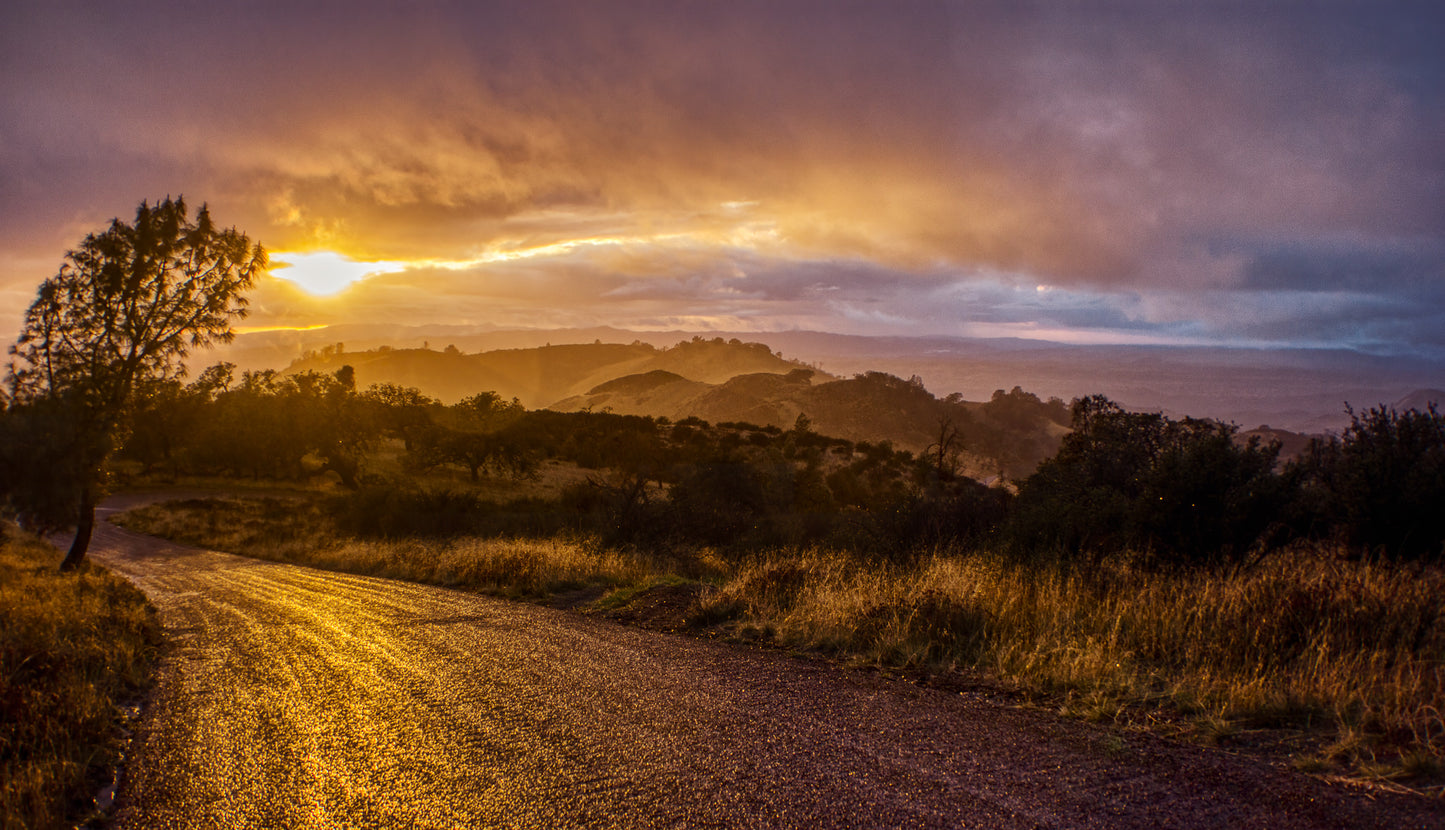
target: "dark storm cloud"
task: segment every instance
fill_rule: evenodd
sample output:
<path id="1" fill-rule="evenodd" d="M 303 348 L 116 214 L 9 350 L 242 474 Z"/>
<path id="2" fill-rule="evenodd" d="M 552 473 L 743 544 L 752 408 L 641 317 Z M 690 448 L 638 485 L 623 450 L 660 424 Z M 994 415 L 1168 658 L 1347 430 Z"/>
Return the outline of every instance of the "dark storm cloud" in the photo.
<path id="1" fill-rule="evenodd" d="M 1242 287 L 1277 290 L 1351 291 L 1391 295 L 1399 294 L 1441 297 L 1445 292 L 1445 237 L 1438 239 L 1396 242 L 1386 239 L 1376 241 L 1296 239 L 1240 245 L 1250 258 Z"/>

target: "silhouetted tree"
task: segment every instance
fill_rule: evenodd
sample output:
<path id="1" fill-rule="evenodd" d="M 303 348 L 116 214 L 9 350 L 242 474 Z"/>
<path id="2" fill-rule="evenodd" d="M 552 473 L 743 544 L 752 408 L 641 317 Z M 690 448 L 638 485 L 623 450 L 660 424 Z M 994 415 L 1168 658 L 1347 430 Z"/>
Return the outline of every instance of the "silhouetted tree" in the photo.
<path id="1" fill-rule="evenodd" d="M 83 561 L 93 525 L 94 509 L 102 493 L 106 466 L 121 440 L 139 382 L 178 376 L 189 350 L 232 340 L 231 320 L 245 315 L 244 291 L 268 262 L 264 250 L 235 229 L 217 229 L 205 205 L 192 220 L 183 199 L 168 199 L 154 206 L 142 202 L 131 225 L 116 218 L 104 232 L 88 235 L 77 249 L 68 252 L 58 274 L 44 282 L 26 314 L 9 375 L 12 396 L 21 407 L 42 401 L 54 410 L 53 429 L 67 436 L 64 461 L 74 478 L 76 536 L 61 567 L 68 570 Z M 18 497 L 24 509 L 25 485 L 11 482 L 12 498 Z"/>
<path id="2" fill-rule="evenodd" d="M 323 462 L 322 471 L 336 473 L 343 486 L 354 489 L 358 486 L 366 451 L 380 431 L 367 402 L 356 393 L 354 367 L 344 365 L 331 374 L 310 371 L 298 373 L 287 379 L 294 385 L 294 394 L 297 416 L 293 422 L 302 429 L 309 450 L 316 453 Z"/>
<path id="3" fill-rule="evenodd" d="M 81 437 L 75 433 L 76 422 L 64 409 L 60 399 L 40 398 L 22 404 L 13 403 L 0 412 L 0 507 L 18 518 L 23 526 L 34 532 L 43 533 L 58 531 L 74 523 L 76 503 L 80 492 L 80 478 L 76 463 Z"/>
<path id="4" fill-rule="evenodd" d="M 448 410 L 450 421 L 455 428 L 471 432 L 494 433 L 514 423 L 525 413 L 525 409 L 517 398 L 507 401 L 494 391 L 486 391 L 465 398 Z"/>
<path id="5" fill-rule="evenodd" d="M 1095 395 L 1073 403 L 1073 431 L 1065 438 L 1058 453 L 1022 483 L 1011 518 L 1011 537 L 1026 549 L 1053 548 L 1069 553 L 1088 552 L 1096 555 L 1133 548 L 1161 557 L 1186 560 L 1241 557 L 1257 544 L 1271 541 L 1268 532 L 1284 502 L 1284 490 L 1273 469 L 1279 445 L 1262 446 L 1256 438 L 1242 445 L 1235 441 L 1235 426 L 1188 418 L 1177 422 L 1156 413 L 1129 413 L 1103 396 Z"/>
<path id="6" fill-rule="evenodd" d="M 1303 456 L 1286 468 L 1286 476 L 1299 482 L 1302 518 L 1354 548 L 1400 558 L 1445 558 L 1445 447 L 1445 419 L 1432 404 L 1426 411 L 1410 410 L 1401 413 L 1381 405 L 1360 414 L 1348 409 L 1351 421 L 1340 438 L 1314 439 Z"/>
<path id="7" fill-rule="evenodd" d="M 939 482 L 951 480 L 957 472 L 960 463 L 961 445 L 961 435 L 952 418 L 945 414 L 938 419 L 938 439 L 927 448 L 924 453 L 932 460 L 933 474 Z"/>
<path id="8" fill-rule="evenodd" d="M 430 410 L 441 408 L 437 402 L 414 387 L 405 387 L 392 383 L 378 383 L 370 386 L 362 396 L 377 408 L 377 420 L 382 429 L 392 436 L 402 439 L 406 450 L 412 450 L 415 436 L 431 424 Z"/>
<path id="9" fill-rule="evenodd" d="M 138 383 L 136 390 L 135 417 L 128 437 L 122 449 L 121 456 L 140 461 L 145 472 L 149 473 L 163 463 L 173 477 L 176 473 L 176 450 L 179 442 L 184 441 L 187 416 L 196 410 L 186 394 L 186 388 L 179 379 L 167 377 L 144 380 Z"/>

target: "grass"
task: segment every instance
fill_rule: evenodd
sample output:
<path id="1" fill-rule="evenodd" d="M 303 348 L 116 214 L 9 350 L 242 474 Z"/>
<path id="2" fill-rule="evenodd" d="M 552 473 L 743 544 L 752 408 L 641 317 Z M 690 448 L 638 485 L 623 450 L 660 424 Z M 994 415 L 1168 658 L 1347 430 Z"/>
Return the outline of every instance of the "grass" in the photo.
<path id="1" fill-rule="evenodd" d="M 7 526 L 0 526 L 0 677 L 0 827 L 46 828 L 75 826 L 91 808 L 93 795 L 108 781 L 120 752 L 120 705 L 138 696 L 148 684 L 159 628 L 142 594 L 127 582 L 93 565 L 65 575 L 57 571 L 62 555 L 44 541 Z"/>
<path id="2" fill-rule="evenodd" d="M 523 599 L 544 599 L 585 588 L 615 589 L 639 585 L 652 578 L 675 574 L 697 577 L 715 573 L 718 564 L 701 557 L 666 557 L 606 548 L 584 540 L 561 538 L 522 538 L 502 539 L 467 537 L 441 540 L 366 540 L 340 535 L 318 499 L 299 496 L 184 500 L 133 510 L 118 518 L 122 526 L 181 542 L 266 559 L 306 564 L 327 569 L 435 584 Z"/>
<path id="3" fill-rule="evenodd" d="M 657 588 L 703 582 L 686 614 L 692 627 L 865 665 L 989 678 L 1074 716 L 1092 720 L 1147 725 L 1209 744 L 1243 746 L 1265 733 L 1308 737 L 1293 741 L 1296 768 L 1412 781 L 1423 788 L 1437 787 L 1445 749 L 1445 576 L 1439 572 L 1333 559 L 1313 550 L 1275 556 L 1253 569 L 1149 570 L 1120 559 L 1089 567 L 1017 562 L 985 552 L 941 550 L 899 565 L 821 549 L 772 550 L 732 563 L 705 551 L 666 557 L 606 548 L 585 539 L 480 539 L 374 542 L 339 537 L 317 500 L 247 499 L 187 501 L 133 511 L 120 520 L 130 528 L 236 553 L 541 600 L 591 588 L 593 610 L 612 612 Z"/>
<path id="4" fill-rule="evenodd" d="M 707 618 L 732 617 L 739 626 L 772 628 L 783 645 L 820 650 L 859 663 L 938 670 L 960 667 L 1063 700 L 1062 710 L 1094 720 L 1155 719 L 1162 713 L 1206 743 L 1229 744 L 1247 730 L 1327 724 L 1341 734 L 1325 759 L 1347 766 L 1384 763 L 1397 778 L 1435 769 L 1445 752 L 1445 721 L 1439 708 L 1445 696 L 1445 580 L 1440 573 L 1362 563 L 1330 562 L 1303 553 L 1275 558 L 1252 570 L 1209 570 L 1163 573 L 1117 564 L 1090 569 L 1018 564 L 984 554 L 936 554 L 913 564 L 892 568 L 814 551 L 773 553 L 742 566 L 698 611 Z"/>

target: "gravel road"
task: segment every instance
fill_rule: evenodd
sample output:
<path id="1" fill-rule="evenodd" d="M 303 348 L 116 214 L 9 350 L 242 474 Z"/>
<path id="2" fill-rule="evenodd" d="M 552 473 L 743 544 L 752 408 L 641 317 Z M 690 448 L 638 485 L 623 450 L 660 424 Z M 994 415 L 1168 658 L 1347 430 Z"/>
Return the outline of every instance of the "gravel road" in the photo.
<path id="1" fill-rule="evenodd" d="M 320 571 L 187 548 L 129 532 L 100 521 L 91 556 L 140 585 L 159 610 L 168 640 L 153 696 L 137 726 L 112 822 L 122 828 L 245 827 L 722 827 L 1247 828 L 1443 827 L 1438 801 L 1332 785 L 1226 753 L 1106 730 L 975 696 L 930 689 L 766 652 L 634 629 L 569 613 L 420 585 Z"/>

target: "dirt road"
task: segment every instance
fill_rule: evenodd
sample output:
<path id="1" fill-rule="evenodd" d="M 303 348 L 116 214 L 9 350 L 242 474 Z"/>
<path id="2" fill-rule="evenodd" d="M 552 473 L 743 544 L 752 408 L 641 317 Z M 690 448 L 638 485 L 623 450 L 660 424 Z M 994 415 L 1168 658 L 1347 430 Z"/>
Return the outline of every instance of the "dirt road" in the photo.
<path id="1" fill-rule="evenodd" d="M 1429 802 L 1391 794 L 1368 795 L 1218 752 L 1108 731 L 980 698 L 928 689 L 764 652 L 632 629 L 567 613 L 406 583 L 324 572 L 181 547 L 127 532 L 101 521 L 92 548 L 94 558 L 135 581 L 158 607 L 169 641 L 152 701 L 141 720 L 117 801 L 115 825 L 130 828 L 205 827 L 982 827 L 1397 828 L 1445 826 Z"/>

